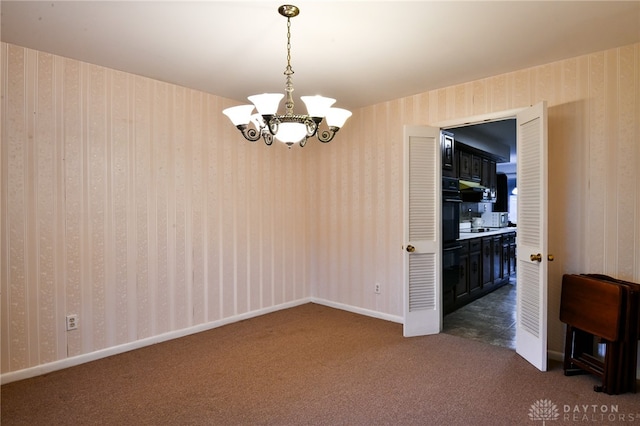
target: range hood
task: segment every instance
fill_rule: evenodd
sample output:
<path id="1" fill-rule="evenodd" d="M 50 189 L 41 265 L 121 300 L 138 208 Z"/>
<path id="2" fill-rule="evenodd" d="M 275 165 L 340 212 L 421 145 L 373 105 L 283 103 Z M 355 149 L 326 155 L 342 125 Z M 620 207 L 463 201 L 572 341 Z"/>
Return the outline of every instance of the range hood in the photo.
<path id="1" fill-rule="evenodd" d="M 467 190 L 471 189 L 474 190 L 479 189 L 477 190 L 482 190 L 489 189 L 479 184 L 481 183 L 471 181 L 463 180 L 459 180 L 459 189 L 462 190 Z"/>
<path id="2" fill-rule="evenodd" d="M 464 180 L 460 180 L 459 183 L 460 193 L 460 197 L 462 201 L 469 202 L 491 202 L 491 194 L 489 188 L 486 187 L 477 182 L 468 181 Z"/>

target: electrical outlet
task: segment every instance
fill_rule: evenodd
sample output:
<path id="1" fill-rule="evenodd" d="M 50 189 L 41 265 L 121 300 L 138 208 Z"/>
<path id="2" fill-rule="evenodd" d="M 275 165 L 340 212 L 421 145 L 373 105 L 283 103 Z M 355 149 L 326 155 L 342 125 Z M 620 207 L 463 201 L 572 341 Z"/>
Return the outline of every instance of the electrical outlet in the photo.
<path id="1" fill-rule="evenodd" d="M 78 315 L 76 314 L 66 315 L 66 329 L 67 331 L 74 330 L 78 328 Z"/>
<path id="2" fill-rule="evenodd" d="M 375 283 L 374 290 L 374 291 L 376 294 L 380 294 L 380 285 L 379 283 Z"/>

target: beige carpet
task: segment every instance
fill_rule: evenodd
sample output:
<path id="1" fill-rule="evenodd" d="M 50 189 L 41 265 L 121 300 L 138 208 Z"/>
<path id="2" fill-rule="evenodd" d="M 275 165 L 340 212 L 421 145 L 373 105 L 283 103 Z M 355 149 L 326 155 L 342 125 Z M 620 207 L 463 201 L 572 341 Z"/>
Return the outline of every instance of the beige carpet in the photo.
<path id="1" fill-rule="evenodd" d="M 640 395 L 632 394 L 613 396 L 593 392 L 592 387 L 599 382 L 592 376 L 565 377 L 559 364 L 542 374 L 511 350 L 444 334 L 415 338 L 403 338 L 401 325 L 358 315 L 314 304 L 307 304 L 282 311 L 38 377 L 1 386 L 2 425 L 57 425 L 109 424 L 116 425 L 255 425 L 540 425 L 597 424 L 629 424 L 632 415 L 640 425 Z"/>

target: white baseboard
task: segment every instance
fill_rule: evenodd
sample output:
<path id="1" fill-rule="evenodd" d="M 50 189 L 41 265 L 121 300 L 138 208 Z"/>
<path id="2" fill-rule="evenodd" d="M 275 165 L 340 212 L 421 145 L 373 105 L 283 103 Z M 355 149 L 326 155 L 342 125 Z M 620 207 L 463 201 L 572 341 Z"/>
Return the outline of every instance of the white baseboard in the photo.
<path id="1" fill-rule="evenodd" d="M 212 329 L 233 323 L 311 302 L 338 309 L 362 315 L 402 324 L 404 319 L 400 316 L 391 315 L 371 310 L 318 298 L 311 297 L 270 307 L 183 329 L 170 332 L 124 344 L 40 365 L 0 375 L 0 383 L 5 384 L 30 378 L 82 364 L 170 340 Z M 558 361 L 563 361 L 564 357 L 563 353 L 552 351 L 548 351 L 549 358 Z M 638 376 L 640 380 L 640 369 Z"/>
<path id="2" fill-rule="evenodd" d="M 330 301 L 325 299 L 317 298 L 311 298 L 311 302 L 342 310 L 375 318 L 389 321 L 402 324 L 404 323 L 403 317 L 399 316 L 391 315 L 380 312 L 345 304 Z"/>
<path id="3" fill-rule="evenodd" d="M 124 344 L 103 349 L 89 353 L 76 356 L 0 375 L 0 383 L 5 384 L 34 377 L 67 368 L 104 358 L 170 340 L 201 332 L 262 315 L 293 307 L 312 302 L 312 298 L 305 298 L 290 302 L 249 312 L 218 320 L 138 340 Z"/>

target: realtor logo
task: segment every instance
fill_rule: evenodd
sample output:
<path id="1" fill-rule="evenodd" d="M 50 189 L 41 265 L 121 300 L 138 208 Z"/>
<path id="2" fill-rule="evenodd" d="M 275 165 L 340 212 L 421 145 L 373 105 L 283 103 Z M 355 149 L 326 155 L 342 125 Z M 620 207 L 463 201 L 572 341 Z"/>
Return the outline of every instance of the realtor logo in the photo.
<path id="1" fill-rule="evenodd" d="M 529 416 L 530 420 L 535 421 L 543 421 L 542 425 L 545 426 L 547 420 L 551 420 L 555 421 L 561 416 L 556 405 L 550 400 L 545 399 L 543 400 L 539 400 L 532 404 L 529 410 Z"/>

